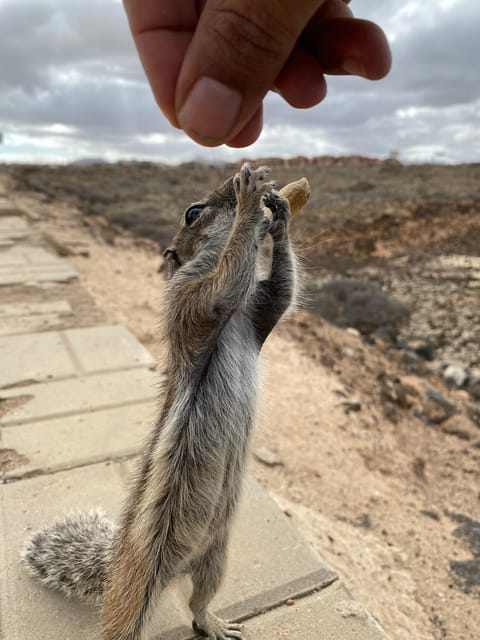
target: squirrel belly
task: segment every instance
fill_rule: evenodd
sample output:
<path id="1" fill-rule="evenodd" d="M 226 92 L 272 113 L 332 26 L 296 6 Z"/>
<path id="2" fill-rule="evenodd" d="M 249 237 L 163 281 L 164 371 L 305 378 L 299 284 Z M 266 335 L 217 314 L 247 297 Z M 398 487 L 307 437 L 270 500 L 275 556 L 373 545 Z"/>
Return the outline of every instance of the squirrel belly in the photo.
<path id="1" fill-rule="evenodd" d="M 176 442 L 174 447 L 164 453 L 172 460 L 183 447 L 193 448 L 192 454 L 202 459 L 207 467 L 211 465 L 226 475 L 222 482 L 209 485 L 206 479 L 201 480 L 204 508 L 210 500 L 212 513 L 227 508 L 220 505 L 223 499 L 215 498 L 217 484 L 219 490 L 229 485 L 227 470 L 243 468 L 248 438 L 254 419 L 256 389 L 258 384 L 257 373 L 257 353 L 244 344 L 244 332 L 232 322 L 218 339 L 208 367 L 202 373 L 202 379 L 196 383 L 192 380 L 188 386 L 196 387 L 190 398 L 191 406 L 186 416 L 182 416 L 173 429 L 162 429 L 160 440 L 168 441 L 167 432 L 171 430 L 187 439 L 185 425 L 189 424 L 191 431 L 190 442 Z M 21 553 L 21 563 L 31 575 L 47 588 L 61 592 L 68 597 L 94 604 L 102 604 L 108 577 L 113 565 L 112 554 L 119 537 L 120 527 L 107 517 L 102 508 L 93 508 L 85 512 L 73 511 L 47 525 L 30 536 Z M 189 484 L 188 470 L 193 464 L 187 462 L 187 455 L 182 452 L 183 485 Z M 157 461 L 156 469 L 161 475 L 169 469 L 164 461 Z M 234 492 L 230 485 L 227 494 L 239 493 L 240 487 Z M 156 500 L 160 497 L 157 483 Z M 169 484 L 174 485 L 174 478 L 170 477 Z M 198 491 L 193 499 L 198 503 Z M 188 396 L 180 404 L 188 403 Z M 155 511 L 146 507 L 145 511 Z M 240 485 L 241 474 L 237 481 Z"/>
<path id="2" fill-rule="evenodd" d="M 86 512 L 72 512 L 37 531 L 26 541 L 21 554 L 21 562 L 31 575 L 38 579 L 44 586 L 61 592 L 68 597 L 76 597 L 86 602 L 98 604 L 102 601 L 113 542 L 118 527 L 107 517 L 101 508 L 93 508 Z"/>

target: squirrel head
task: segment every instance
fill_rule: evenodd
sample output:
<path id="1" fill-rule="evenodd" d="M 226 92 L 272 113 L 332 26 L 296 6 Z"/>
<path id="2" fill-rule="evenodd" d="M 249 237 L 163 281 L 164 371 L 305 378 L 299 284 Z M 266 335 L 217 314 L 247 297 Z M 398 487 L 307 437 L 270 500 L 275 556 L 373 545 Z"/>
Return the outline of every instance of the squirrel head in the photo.
<path id="1" fill-rule="evenodd" d="M 197 257 L 200 251 L 207 251 L 215 256 L 219 256 L 229 237 L 234 222 L 236 210 L 236 197 L 233 185 L 233 178 L 229 178 L 218 188 L 199 201 L 190 205 L 183 214 L 179 229 L 173 239 L 171 244 L 165 251 L 163 256 L 167 264 L 167 277 L 171 277 L 180 267 Z"/>

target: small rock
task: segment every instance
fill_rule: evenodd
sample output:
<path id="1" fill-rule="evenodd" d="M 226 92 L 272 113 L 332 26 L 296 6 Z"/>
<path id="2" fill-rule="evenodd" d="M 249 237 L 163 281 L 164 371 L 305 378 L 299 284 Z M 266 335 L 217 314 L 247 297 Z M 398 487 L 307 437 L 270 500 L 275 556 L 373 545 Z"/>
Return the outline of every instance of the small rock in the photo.
<path id="1" fill-rule="evenodd" d="M 330 355 L 322 352 L 320 356 L 320 361 L 323 366 L 328 368 L 332 368 L 333 367 L 335 363 L 335 359 Z"/>
<path id="2" fill-rule="evenodd" d="M 390 377 L 382 373 L 378 378 L 380 385 L 380 389 L 381 397 L 384 402 L 392 403 L 404 409 L 406 409 L 410 407 L 412 403 L 409 397 L 409 392 L 399 379 Z"/>
<path id="3" fill-rule="evenodd" d="M 426 463 L 424 459 L 420 457 L 415 457 L 412 465 L 413 471 L 416 477 L 421 480 L 425 482 L 426 480 L 425 467 L 426 469 Z"/>
<path id="4" fill-rule="evenodd" d="M 433 360 L 434 354 L 434 347 L 431 342 L 427 339 L 412 339 L 406 344 L 406 348 L 412 351 L 417 355 L 426 360 L 429 361 Z"/>
<path id="5" fill-rule="evenodd" d="M 432 363 L 428 362 L 424 359 L 412 351 L 404 350 L 401 356 L 401 361 L 407 371 L 411 373 L 423 376 L 427 374 L 430 369 L 429 368 Z"/>
<path id="6" fill-rule="evenodd" d="M 456 412 L 456 407 L 442 394 L 439 391 L 432 387 L 427 387 L 427 399 L 423 407 L 424 413 L 420 415 L 428 424 L 440 424 L 452 416 Z"/>
<path id="7" fill-rule="evenodd" d="M 448 517 L 453 521 L 459 524 L 457 528 L 453 530 L 452 535 L 457 538 L 462 540 L 470 549 L 473 558 L 459 561 L 450 561 L 450 569 L 454 578 L 455 586 L 467 594 L 476 595 L 480 594 L 480 522 L 475 520 L 464 514 L 447 512 Z"/>
<path id="8" fill-rule="evenodd" d="M 290 598 L 288 599 L 287 599 L 285 603 L 287 604 L 285 605 L 291 606 L 297 603 L 296 602 L 294 599 Z"/>
<path id="9" fill-rule="evenodd" d="M 456 386 L 457 388 L 461 388 L 467 383 L 469 375 L 466 369 L 462 367 L 455 365 L 448 365 L 443 373 L 443 379 L 447 384 Z"/>
<path id="10" fill-rule="evenodd" d="M 480 401 L 480 369 L 474 367 L 470 372 L 468 388 L 468 392 L 474 400 Z"/>
<path id="11" fill-rule="evenodd" d="M 297 326 L 302 329 L 308 329 L 310 328 L 310 324 L 307 322 L 303 320 L 299 320 L 301 321 L 297 321 Z"/>
<path id="12" fill-rule="evenodd" d="M 450 331 L 450 338 L 460 338 L 462 334 L 462 332 L 460 328 L 456 326 L 457 327 L 453 327 Z"/>
<path id="13" fill-rule="evenodd" d="M 354 336 L 360 336 L 360 332 L 355 328 L 353 327 L 349 327 L 346 329 L 347 333 L 348 333 Z"/>
<path id="14" fill-rule="evenodd" d="M 436 349 L 443 347 L 451 340 L 446 334 L 446 330 L 442 328 L 437 329 L 432 329 L 429 335 L 429 339 L 431 343 L 435 345 Z"/>
<path id="15" fill-rule="evenodd" d="M 436 521 L 440 521 L 440 516 L 437 511 L 432 510 L 428 509 L 425 509 L 420 511 L 423 515 Z"/>
<path id="16" fill-rule="evenodd" d="M 402 385 L 408 395 L 419 397 L 423 396 L 425 385 L 423 381 L 419 376 L 411 375 L 400 376 L 399 381 L 401 385 Z"/>
<path id="17" fill-rule="evenodd" d="M 268 466 L 283 466 L 283 461 L 276 455 L 278 454 L 267 448 L 263 447 L 256 449 L 253 453 L 254 457 L 259 461 L 264 464 Z"/>
<path id="18" fill-rule="evenodd" d="M 442 422 L 441 429 L 444 433 L 458 437 L 460 439 L 468 441 L 475 437 L 474 429 L 473 429 L 468 419 L 461 415 L 455 415 Z"/>
<path id="19" fill-rule="evenodd" d="M 359 603 L 355 601 L 349 600 L 339 602 L 334 607 L 343 618 L 358 618 L 364 620 L 368 620 L 368 614 L 364 607 Z"/>
<path id="20" fill-rule="evenodd" d="M 476 337 L 475 332 L 468 330 L 466 330 L 462 332 L 461 337 L 461 344 L 466 345 L 473 343 Z"/>
<path id="21" fill-rule="evenodd" d="M 361 411 L 362 406 L 360 402 L 347 402 L 349 401 L 342 403 L 344 408 L 345 414 L 347 415 L 351 412 L 357 412 Z"/>
<path id="22" fill-rule="evenodd" d="M 455 406 L 440 392 L 436 389 L 434 387 L 428 386 L 427 391 L 428 398 L 430 399 L 443 408 L 447 411 L 451 412 L 453 414 L 455 410 Z"/>
<path id="23" fill-rule="evenodd" d="M 351 522 L 353 526 L 367 529 L 371 529 L 373 527 L 370 515 L 368 513 L 364 513 L 356 519 Z"/>

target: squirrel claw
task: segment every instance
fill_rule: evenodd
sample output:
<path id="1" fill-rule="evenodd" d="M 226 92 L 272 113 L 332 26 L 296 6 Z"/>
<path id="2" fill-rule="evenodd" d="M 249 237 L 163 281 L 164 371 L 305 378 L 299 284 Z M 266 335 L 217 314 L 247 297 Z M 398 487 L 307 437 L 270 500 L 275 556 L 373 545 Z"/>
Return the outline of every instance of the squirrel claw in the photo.
<path id="1" fill-rule="evenodd" d="M 232 639 L 243 640 L 242 625 L 237 623 L 230 623 L 223 620 L 208 612 L 207 613 L 202 625 L 198 624 L 194 619 L 192 623 L 192 627 L 196 634 L 201 637 L 208 638 L 211 640 L 227 640 Z"/>
<path id="2" fill-rule="evenodd" d="M 252 194 L 258 191 L 262 193 L 268 188 L 268 184 L 263 182 L 268 174 L 270 170 L 267 166 L 262 166 L 257 169 L 250 163 L 244 163 L 239 173 L 234 176 L 234 187 L 237 194 L 237 199 L 240 194 L 245 195 Z"/>

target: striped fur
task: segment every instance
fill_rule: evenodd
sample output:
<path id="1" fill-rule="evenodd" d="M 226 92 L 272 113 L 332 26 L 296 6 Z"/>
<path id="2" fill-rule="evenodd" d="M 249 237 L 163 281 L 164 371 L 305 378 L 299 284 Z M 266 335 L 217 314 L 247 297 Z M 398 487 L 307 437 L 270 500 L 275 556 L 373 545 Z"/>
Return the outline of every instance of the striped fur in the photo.
<path id="1" fill-rule="evenodd" d="M 119 525 L 110 542 L 102 608 L 103 640 L 140 640 L 154 597 L 176 576 L 187 573 L 192 576 L 193 592 L 190 602 L 195 630 L 215 640 L 242 637 L 239 625 L 222 622 L 206 609 L 221 582 L 231 521 L 239 498 L 249 436 L 255 419 L 258 355 L 264 340 L 292 301 L 295 283 L 295 262 L 288 239 L 288 204 L 264 179 L 268 170 L 244 165 L 240 173 L 200 203 L 201 213 L 191 224 L 183 223 L 167 254 L 171 263 L 165 303 L 164 334 L 167 347 L 165 366 L 166 384 L 162 411 L 147 444 Z M 259 248 L 268 230 L 261 207 L 264 200 L 272 210 L 274 219 L 269 230 L 274 241 L 271 276 L 259 283 L 256 277 Z M 23 556 L 30 569 L 36 564 L 36 575 L 49 574 L 48 585 L 55 587 L 54 568 L 40 566 L 31 545 L 30 553 Z M 48 546 L 48 532 L 43 531 L 43 544 Z M 85 561 L 90 565 L 99 558 L 90 558 Z"/>

